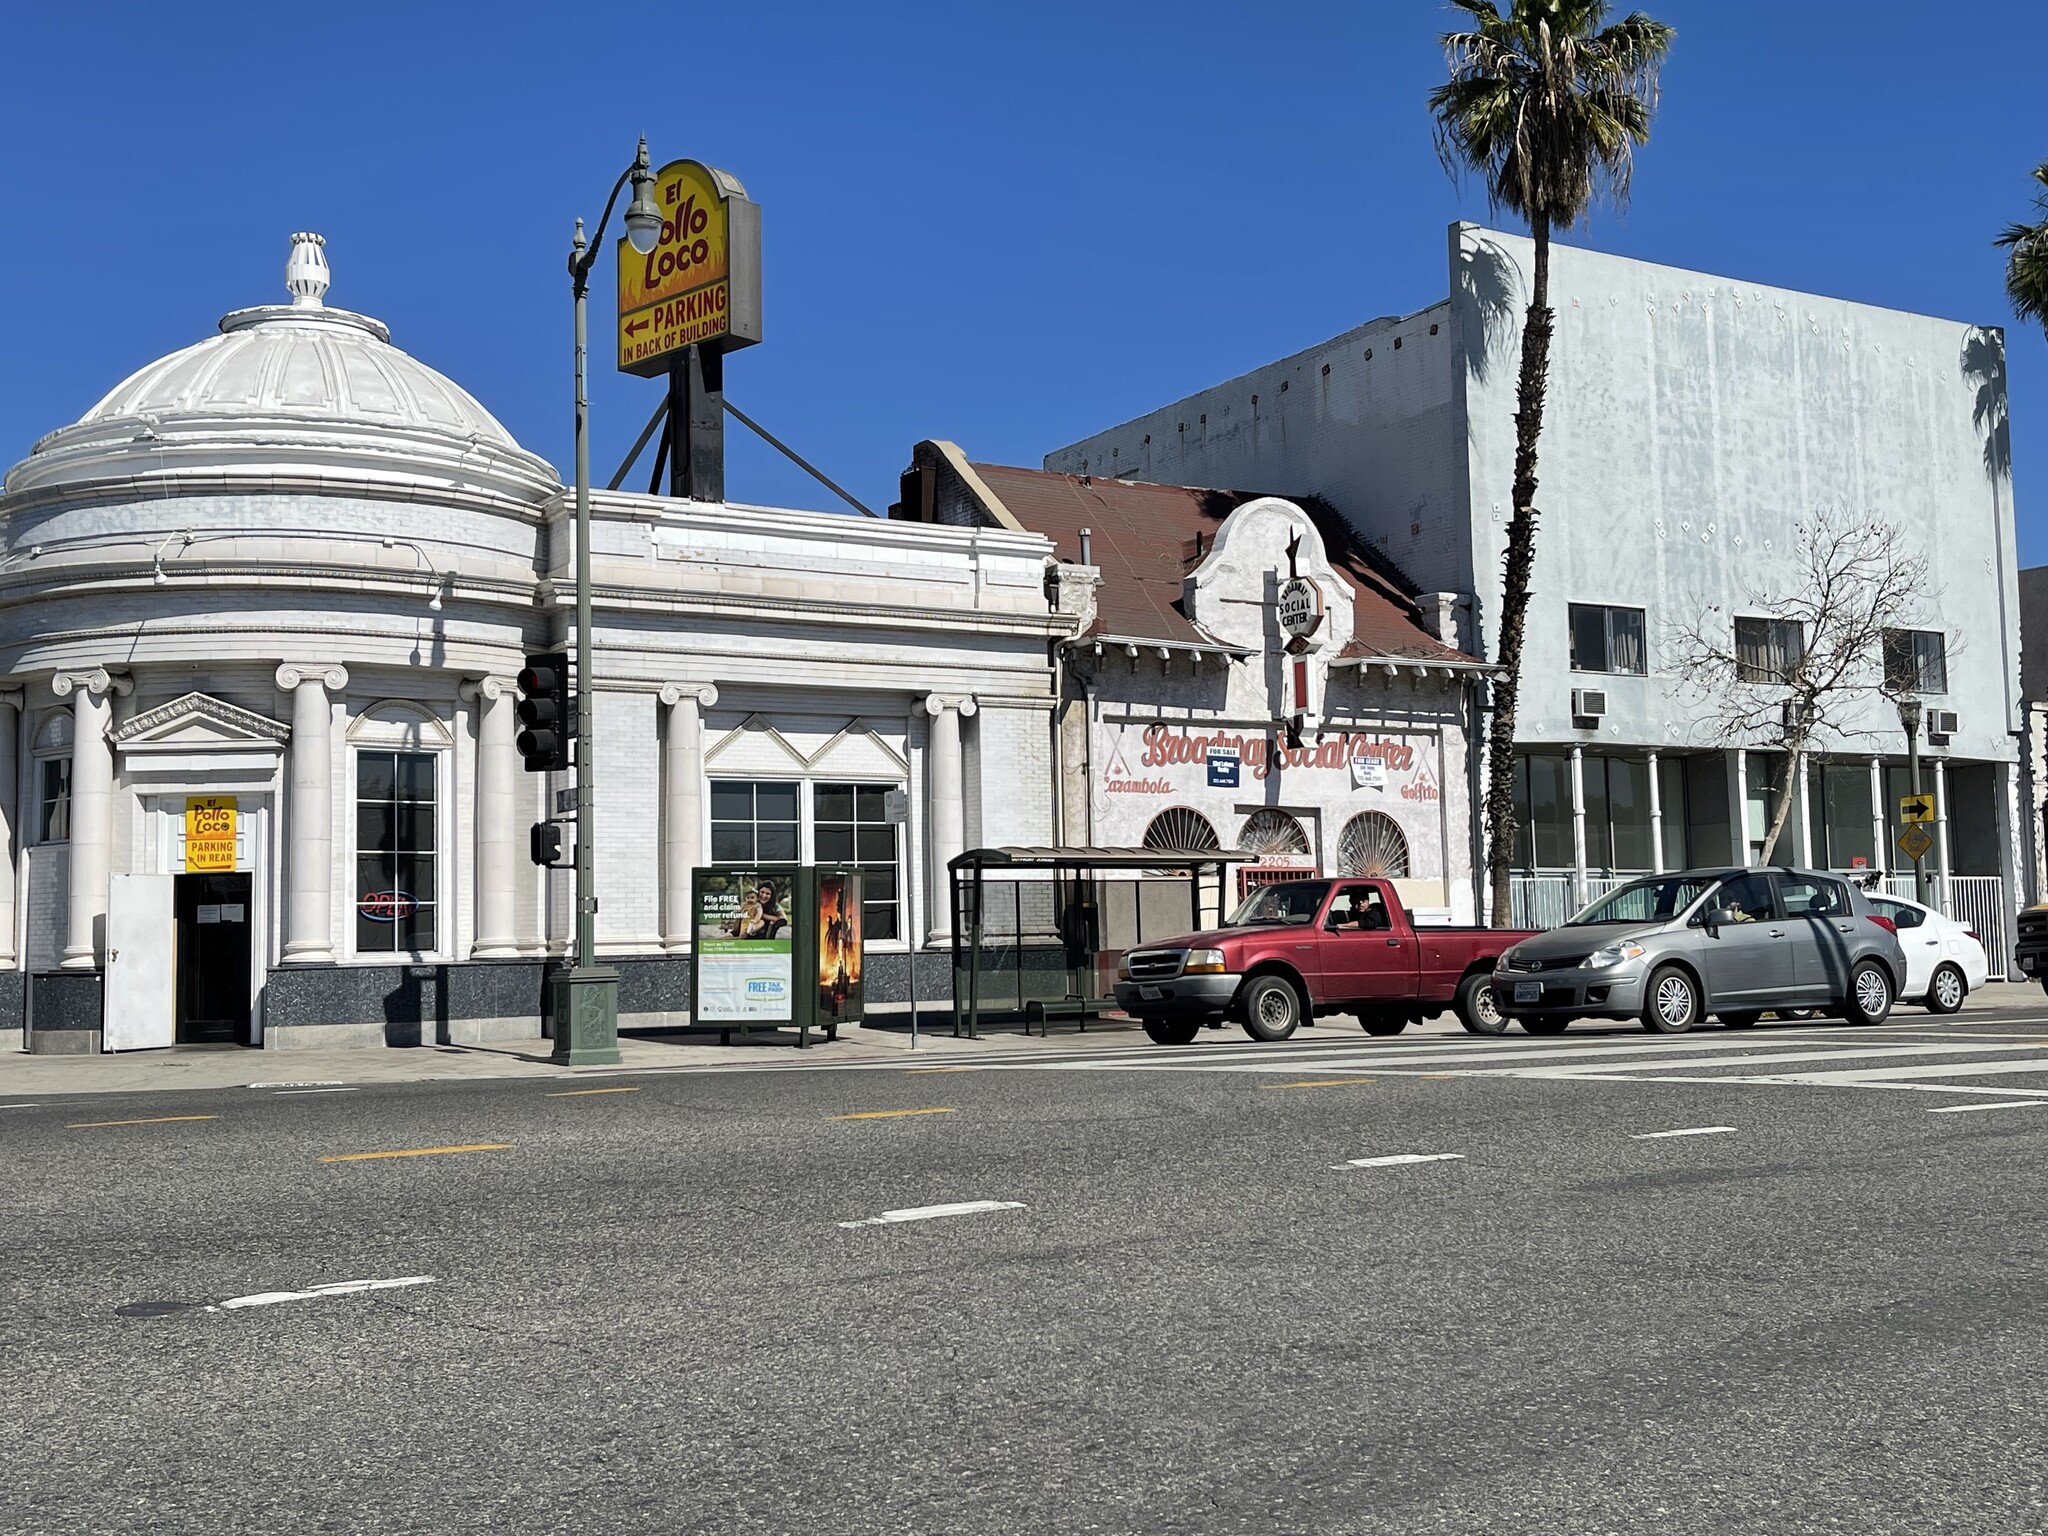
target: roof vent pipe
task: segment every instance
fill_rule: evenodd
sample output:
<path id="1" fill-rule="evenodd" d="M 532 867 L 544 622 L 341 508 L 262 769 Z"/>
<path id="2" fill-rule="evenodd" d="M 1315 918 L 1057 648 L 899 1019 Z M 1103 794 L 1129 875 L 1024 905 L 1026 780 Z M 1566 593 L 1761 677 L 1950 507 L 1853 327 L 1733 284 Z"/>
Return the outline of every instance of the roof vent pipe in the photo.
<path id="1" fill-rule="evenodd" d="M 1080 553 L 1080 565 L 1085 566 L 1092 566 L 1092 530 L 1088 527 L 1081 527 L 1079 531 Z"/>

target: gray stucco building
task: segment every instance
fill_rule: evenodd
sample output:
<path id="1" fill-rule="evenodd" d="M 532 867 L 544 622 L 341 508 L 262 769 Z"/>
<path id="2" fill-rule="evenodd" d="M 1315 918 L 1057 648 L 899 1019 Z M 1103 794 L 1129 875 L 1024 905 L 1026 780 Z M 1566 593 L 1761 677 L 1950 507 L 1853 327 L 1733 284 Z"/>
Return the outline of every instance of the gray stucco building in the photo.
<path id="1" fill-rule="evenodd" d="M 2010 946 L 1994 939 L 2020 896 L 2018 613 L 2002 335 L 1996 330 L 1557 246 L 1552 267 L 1557 329 L 1541 455 L 1537 571 L 1524 667 L 1521 897 L 1540 918 L 1628 873 L 1755 857 L 1785 775 L 1782 754 L 1715 740 L 1676 664 L 1675 630 L 1711 604 L 1744 614 L 1743 594 L 1789 572 L 1794 525 L 1827 508 L 1893 520 L 1935 574 L 1918 637 L 1925 707 L 1950 728 L 1930 738 L 1928 778 L 1941 803 L 1934 860 L 1956 914 L 1979 923 L 1998 966 Z M 1460 223 L 1449 230 L 1448 298 L 1410 315 L 1379 320 L 1047 455 L 1048 470 L 1326 498 L 1423 589 L 1460 594 L 1463 648 L 1492 655 L 1510 496 L 1520 332 L 1533 251 L 1528 239 Z M 1905 791 L 1903 732 L 1891 704 L 1875 698 L 1806 771 L 1785 857 L 1851 871 L 1896 867 L 1896 797 Z"/>

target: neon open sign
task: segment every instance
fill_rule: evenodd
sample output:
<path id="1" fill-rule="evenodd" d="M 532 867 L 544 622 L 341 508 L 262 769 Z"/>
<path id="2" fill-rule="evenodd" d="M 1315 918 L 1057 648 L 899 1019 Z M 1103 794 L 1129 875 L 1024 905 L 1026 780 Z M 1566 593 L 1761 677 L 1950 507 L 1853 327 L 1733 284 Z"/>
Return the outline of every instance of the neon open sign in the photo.
<path id="1" fill-rule="evenodd" d="M 379 922 L 392 922 L 414 915 L 418 907 L 416 899 L 408 893 L 396 890 L 367 893 L 360 898 L 357 905 L 358 914 L 368 920 Z"/>

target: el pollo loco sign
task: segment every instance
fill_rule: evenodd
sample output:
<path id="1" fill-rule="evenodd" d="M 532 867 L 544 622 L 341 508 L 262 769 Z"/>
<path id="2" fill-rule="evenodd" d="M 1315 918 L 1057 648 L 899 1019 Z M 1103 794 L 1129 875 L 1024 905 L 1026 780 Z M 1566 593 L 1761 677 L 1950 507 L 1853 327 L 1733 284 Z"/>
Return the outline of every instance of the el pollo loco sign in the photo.
<path id="1" fill-rule="evenodd" d="M 657 245 L 643 256 L 622 236 L 618 241 L 618 365 L 620 370 L 648 377 L 667 372 L 673 355 L 692 344 L 726 352 L 761 340 L 759 207 L 731 175 L 689 159 L 665 165 L 656 175 L 652 196 L 664 220 Z"/>

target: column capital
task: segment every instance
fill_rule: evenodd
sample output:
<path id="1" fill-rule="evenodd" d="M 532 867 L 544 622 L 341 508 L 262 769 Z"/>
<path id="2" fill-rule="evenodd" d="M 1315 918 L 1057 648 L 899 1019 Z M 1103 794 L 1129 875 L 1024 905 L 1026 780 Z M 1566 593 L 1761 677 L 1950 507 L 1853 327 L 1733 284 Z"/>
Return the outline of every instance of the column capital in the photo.
<path id="1" fill-rule="evenodd" d="M 318 682 L 330 692 L 338 692 L 347 687 L 349 678 L 346 668 L 339 664 L 306 664 L 284 663 L 278 667 L 275 676 L 276 687 L 287 692 L 294 691 L 307 682 Z"/>
<path id="2" fill-rule="evenodd" d="M 0 707 L 12 707 L 18 710 L 23 707 L 25 699 L 25 690 L 20 684 L 0 684 Z"/>
<path id="3" fill-rule="evenodd" d="M 978 706 L 973 694 L 943 694 L 935 692 L 925 697 L 919 704 L 926 713 L 935 717 L 946 710 L 953 710 L 963 717 L 971 717 L 977 713 Z"/>
<path id="4" fill-rule="evenodd" d="M 516 696 L 518 691 L 516 678 L 493 674 L 464 680 L 459 686 L 459 696 L 466 700 L 481 698 L 492 701 L 509 696 Z"/>
<path id="5" fill-rule="evenodd" d="M 51 680 L 52 691 L 60 698 L 67 697 L 76 691 L 82 691 L 92 696 L 101 696 L 111 693 L 126 696 L 133 692 L 133 679 L 124 673 L 114 673 L 103 667 L 80 671 L 59 672 Z"/>
<path id="6" fill-rule="evenodd" d="M 662 685 L 657 696 L 663 706 L 673 707 L 687 698 L 693 699 L 702 708 L 708 708 L 716 704 L 719 696 L 716 685 L 672 682 Z"/>

